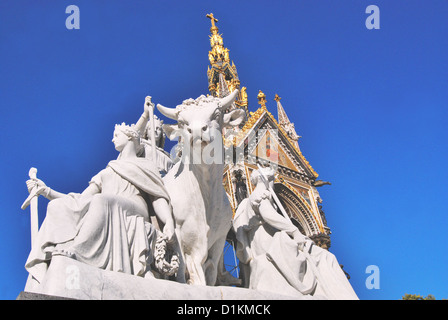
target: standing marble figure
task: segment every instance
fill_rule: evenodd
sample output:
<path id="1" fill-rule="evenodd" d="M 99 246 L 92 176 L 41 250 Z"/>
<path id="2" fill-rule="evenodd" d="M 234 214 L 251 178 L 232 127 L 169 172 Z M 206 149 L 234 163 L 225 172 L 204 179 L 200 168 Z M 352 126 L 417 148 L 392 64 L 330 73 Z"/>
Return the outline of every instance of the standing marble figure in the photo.
<path id="1" fill-rule="evenodd" d="M 163 124 L 163 120 L 154 115 L 154 127 L 153 129 L 152 124 L 149 120 L 144 129 L 141 140 L 141 146 L 137 156 L 139 156 L 147 158 L 152 159 L 153 154 L 153 150 L 155 149 L 155 161 L 153 160 L 158 168 L 159 172 L 162 177 L 170 170 L 173 165 L 173 162 L 170 157 L 170 154 L 163 149 L 164 147 L 166 136 L 162 129 Z M 154 147 L 151 138 L 151 133 L 154 133 Z M 139 120 L 142 119 L 143 115 Z"/>

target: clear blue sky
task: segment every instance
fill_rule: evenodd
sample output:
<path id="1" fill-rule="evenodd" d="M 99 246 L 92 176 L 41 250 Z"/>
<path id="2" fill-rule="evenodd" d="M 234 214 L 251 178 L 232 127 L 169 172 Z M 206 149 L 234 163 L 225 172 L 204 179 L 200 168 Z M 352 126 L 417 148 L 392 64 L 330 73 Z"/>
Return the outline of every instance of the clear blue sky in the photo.
<path id="1" fill-rule="evenodd" d="M 231 58 L 236 64 L 242 85 L 247 87 L 251 112 L 258 108 L 256 96 L 259 90 L 265 91 L 269 110 L 276 116 L 274 94 L 280 94 L 285 109 L 300 135 L 301 150 L 322 179 L 333 183 L 319 190 L 324 201 L 323 206 L 332 234 L 331 250 L 351 276 L 351 282 L 360 299 L 400 299 L 405 293 L 432 294 L 438 299 L 448 298 L 447 171 L 448 69 L 448 2 L 443 0 L 271 1 L 154 1 L 84 0 L 0 1 L 0 79 L 1 129 L 0 186 L 2 221 L 0 228 L 0 299 L 14 299 L 23 290 L 27 275 L 24 266 L 30 247 L 29 210 L 21 211 L 20 206 L 27 195 L 25 183 L 30 166 L 38 168 L 38 176 L 51 187 L 62 192 L 81 192 L 92 177 L 117 155 L 111 142 L 114 124 L 123 122 L 134 123 L 142 112 L 145 95 L 151 95 L 154 102 L 173 107 L 185 99 L 208 93 L 206 72 L 208 63 L 210 21 L 204 16 L 212 11 L 219 20 L 218 25 Z M 365 27 L 366 7 L 375 3 L 380 9 L 380 30 L 369 30 Z M 80 8 L 80 30 L 67 30 L 65 8 L 73 3 Z M 376 264 L 380 271 L 380 289 L 366 289 L 366 268 Z M 40 218 L 42 222 L 47 201 L 40 197 Z"/>

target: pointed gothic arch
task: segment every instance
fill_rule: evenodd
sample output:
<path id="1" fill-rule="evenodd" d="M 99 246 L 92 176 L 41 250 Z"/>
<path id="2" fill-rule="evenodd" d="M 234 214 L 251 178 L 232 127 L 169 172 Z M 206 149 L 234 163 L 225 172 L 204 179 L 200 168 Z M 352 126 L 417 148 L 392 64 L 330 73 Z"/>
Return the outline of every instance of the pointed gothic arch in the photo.
<path id="1" fill-rule="evenodd" d="M 319 233 L 319 228 L 312 211 L 309 210 L 309 206 L 292 190 L 287 186 L 281 183 L 274 183 L 274 190 L 285 209 L 292 221 L 298 228 L 300 232 L 307 236 L 311 236 Z"/>

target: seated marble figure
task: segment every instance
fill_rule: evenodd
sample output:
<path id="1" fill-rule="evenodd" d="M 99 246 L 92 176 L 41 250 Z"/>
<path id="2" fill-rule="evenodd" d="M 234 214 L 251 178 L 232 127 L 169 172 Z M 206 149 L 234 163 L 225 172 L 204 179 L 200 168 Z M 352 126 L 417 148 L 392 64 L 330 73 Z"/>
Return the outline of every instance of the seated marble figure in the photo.
<path id="1" fill-rule="evenodd" d="M 244 286 L 251 289 L 274 292 L 291 296 L 310 296 L 321 299 L 358 299 L 340 266 L 335 256 L 327 250 L 320 248 L 308 237 L 302 234 L 292 222 L 276 210 L 282 203 L 276 203 L 272 194 L 275 171 L 269 167 L 261 167 L 253 172 L 250 179 L 255 188 L 248 198 L 244 199 L 238 206 L 233 223 L 233 229 L 236 235 L 237 243 L 236 249 L 244 282 Z"/>
<path id="2" fill-rule="evenodd" d="M 91 179 L 87 188 L 81 193 L 63 194 L 48 187 L 41 179 L 27 180 L 28 190 L 37 187 L 38 193 L 49 199 L 46 215 L 25 265 L 29 275 L 25 289 L 30 290 L 39 285 L 43 279 L 54 254 L 61 254 L 102 269 L 126 273 L 143 277 L 154 276 L 150 266 L 154 261 L 154 249 L 160 235 L 166 242 L 174 241 L 174 224 L 169 196 L 164 186 L 156 165 L 149 159 L 137 156 L 141 136 L 135 125 L 130 126 L 123 123 L 115 126 L 112 142 L 120 153 L 117 159 L 109 162 L 107 166 Z M 158 228 L 151 223 L 151 215 L 158 221 Z"/>

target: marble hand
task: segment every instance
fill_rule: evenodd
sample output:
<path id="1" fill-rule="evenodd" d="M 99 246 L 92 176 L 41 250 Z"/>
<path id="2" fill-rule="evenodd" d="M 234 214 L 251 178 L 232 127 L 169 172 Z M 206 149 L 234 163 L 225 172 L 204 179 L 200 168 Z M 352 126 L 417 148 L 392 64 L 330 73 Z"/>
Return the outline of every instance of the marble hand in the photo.
<path id="1" fill-rule="evenodd" d="M 169 223 L 168 223 L 164 226 L 163 231 L 164 235 L 167 237 L 167 241 L 170 242 L 172 242 L 174 238 L 174 234 L 175 232 L 173 226 Z"/>
<path id="2" fill-rule="evenodd" d="M 38 179 L 30 179 L 26 181 L 27 188 L 29 193 L 37 186 L 37 190 L 35 194 L 35 195 L 39 195 L 43 193 L 48 187 L 46 185 L 42 180 Z"/>
<path id="3" fill-rule="evenodd" d="M 153 98 L 150 96 L 146 96 L 145 101 L 144 107 L 144 111 L 147 116 L 149 116 L 150 109 L 148 108 L 152 108 L 153 111 L 155 105 L 154 104 L 151 100 Z"/>

